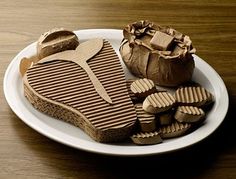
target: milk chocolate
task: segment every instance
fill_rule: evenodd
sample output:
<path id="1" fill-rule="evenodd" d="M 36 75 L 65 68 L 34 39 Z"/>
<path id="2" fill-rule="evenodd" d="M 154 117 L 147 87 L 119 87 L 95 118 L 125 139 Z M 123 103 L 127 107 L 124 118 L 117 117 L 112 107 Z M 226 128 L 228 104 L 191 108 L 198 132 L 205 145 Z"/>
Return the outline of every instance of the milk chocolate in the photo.
<path id="1" fill-rule="evenodd" d="M 184 105 L 190 106 L 194 106 L 198 107 L 203 106 L 209 104 L 213 102 L 213 95 L 204 88 L 199 86 L 194 86 L 190 87 L 182 87 L 177 89 L 174 95 L 176 99 L 176 102 L 180 105 L 186 106 Z"/>
<path id="2" fill-rule="evenodd" d="M 37 44 L 37 50 L 38 58 L 41 59 L 52 54 L 63 51 L 68 50 L 74 50 L 79 45 L 79 41 L 77 36 L 72 31 L 66 30 L 62 28 L 54 28 L 47 32 L 46 32 L 40 36 L 38 41 Z"/>
<path id="3" fill-rule="evenodd" d="M 160 137 L 160 133 L 155 131 L 156 132 L 151 132 L 141 133 L 135 134 L 131 136 L 132 141 L 136 144 L 140 145 L 144 145 L 157 144 L 162 142 L 162 138 Z"/>
<path id="4" fill-rule="evenodd" d="M 171 138 L 180 136 L 186 133 L 189 128 L 190 130 L 191 124 L 187 123 L 184 123 L 174 122 L 173 123 L 169 125 L 161 126 L 158 131 L 161 135 L 161 138 L 165 139 L 166 138 Z"/>
<path id="5" fill-rule="evenodd" d="M 201 120 L 205 117 L 205 112 L 200 108 L 192 106 L 179 106 L 177 109 L 175 114 L 174 117 L 177 121 L 182 122 L 192 123 L 197 122 Z"/>
<path id="6" fill-rule="evenodd" d="M 61 54 L 67 54 L 70 58 L 70 53 L 73 54 L 75 50 L 60 52 L 42 59 L 36 64 L 29 68 L 23 78 L 24 86 L 24 94 L 32 105 L 38 110 L 51 116 L 73 124 L 74 125 L 79 127 L 95 140 L 99 142 L 110 142 L 121 141 L 130 137 L 131 133 L 136 125 L 137 119 L 136 112 L 132 102 L 128 94 L 124 73 L 119 59 L 114 50 L 108 41 L 104 40 L 102 44 L 102 48 L 87 61 L 87 64 L 102 85 L 105 89 L 112 102 L 112 104 L 106 101 L 96 90 L 96 84 L 93 84 L 90 77 L 91 73 L 87 73 L 83 68 L 73 61 L 66 60 L 58 58 Z M 85 50 L 83 54 L 75 54 L 75 58 L 79 55 L 84 55 L 88 53 Z M 51 56 L 56 57 L 44 63 L 43 63 L 45 59 L 50 59 Z M 81 43 L 77 48 L 84 47 Z"/>
<path id="7" fill-rule="evenodd" d="M 28 68 L 31 68 L 29 67 L 33 66 L 34 63 L 33 62 L 30 58 L 27 58 L 25 57 L 21 59 L 20 64 L 19 70 L 22 76 L 22 78 L 25 74 Z"/>
<path id="8" fill-rule="evenodd" d="M 131 73 L 140 78 L 147 78 L 153 80 L 156 85 L 163 86 L 178 86 L 191 80 L 193 72 L 195 66 L 194 61 L 192 54 L 194 54 L 196 50 L 193 48 L 192 43 L 189 37 L 173 29 L 174 28 L 160 26 L 154 23 L 147 20 L 142 20 L 144 21 L 139 21 L 129 24 L 125 27 L 123 31 L 124 39 L 123 39 L 119 50 L 122 58 L 127 67 Z M 156 39 L 154 33 L 161 38 Z M 157 45 L 157 49 L 155 49 L 155 44 Z"/>
<path id="9" fill-rule="evenodd" d="M 166 92 L 160 92 L 152 94 L 147 97 L 146 98 L 143 103 L 143 109 L 147 112 L 155 114 L 158 113 L 166 111 L 172 108 L 175 102 L 175 100 L 173 96 L 170 93 Z"/>
<path id="10" fill-rule="evenodd" d="M 152 38 L 150 42 L 151 46 L 155 49 L 163 51 L 168 50 L 168 49 L 172 44 L 174 40 L 174 37 L 160 31 L 156 31 L 156 32 Z"/>
<path id="11" fill-rule="evenodd" d="M 144 98 L 153 93 L 157 92 L 155 85 L 153 81 L 145 78 L 136 80 L 131 84 L 130 88 L 131 90 L 135 95 L 136 96 L 140 98 Z"/>
<path id="12" fill-rule="evenodd" d="M 39 61 L 38 56 L 36 55 L 32 55 L 34 56 L 27 57 L 23 57 L 20 62 L 19 69 L 19 71 L 22 77 L 24 76 L 27 70 Z"/>

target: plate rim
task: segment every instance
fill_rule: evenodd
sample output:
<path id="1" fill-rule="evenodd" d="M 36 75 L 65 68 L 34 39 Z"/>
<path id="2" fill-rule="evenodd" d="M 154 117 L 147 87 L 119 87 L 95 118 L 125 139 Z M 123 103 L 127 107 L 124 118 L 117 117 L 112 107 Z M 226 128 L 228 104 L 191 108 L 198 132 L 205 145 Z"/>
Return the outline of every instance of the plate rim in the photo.
<path id="1" fill-rule="evenodd" d="M 205 61 L 198 56 L 194 54 L 194 59 L 198 59 L 198 63 L 203 64 L 203 67 L 208 69 L 214 74 L 218 81 L 221 86 L 224 95 L 224 99 L 225 103 L 223 112 L 221 115 L 222 120 L 216 125 L 214 129 L 209 132 L 203 137 L 194 142 L 187 145 L 185 144 L 179 147 L 175 147 L 171 149 L 159 152 L 151 151 L 154 145 L 146 146 L 144 147 L 148 150 L 144 150 L 133 152 L 132 153 L 123 151 L 124 147 L 128 148 L 131 146 L 114 146 L 118 149 L 121 148 L 121 151 L 116 150 L 112 150 L 113 145 L 106 144 L 108 148 L 104 152 L 104 144 L 98 143 L 97 142 L 98 146 L 94 148 L 94 142 L 87 141 L 83 141 L 83 139 L 79 139 L 82 145 L 83 146 L 76 146 L 70 143 L 74 140 L 70 141 L 62 141 L 57 137 L 51 134 L 45 134 L 45 131 L 35 126 L 30 122 L 26 119 L 24 119 L 23 115 L 15 108 L 14 103 L 9 96 L 7 92 L 7 87 L 8 83 L 7 79 L 9 72 L 19 56 L 28 49 L 32 48 L 32 46 L 35 46 L 36 42 L 34 42 L 26 46 L 23 50 L 22 50 L 12 59 L 5 72 L 3 82 L 3 89 L 5 98 L 12 111 L 26 124 L 33 129 L 43 135 L 53 140 L 63 144 L 71 147 L 89 152 L 108 155 L 119 156 L 135 156 L 154 155 L 172 152 L 178 150 L 186 148 L 191 146 L 205 139 L 213 133 L 221 124 L 223 122 L 228 110 L 229 102 L 229 98 L 227 90 L 223 80 L 217 72 Z M 100 34 L 106 32 L 111 34 L 107 36 L 113 36 L 114 34 L 121 35 L 122 30 L 116 29 L 84 29 L 80 30 L 74 31 L 77 35 L 80 33 L 95 33 Z M 59 137 L 63 134 L 58 133 Z"/>

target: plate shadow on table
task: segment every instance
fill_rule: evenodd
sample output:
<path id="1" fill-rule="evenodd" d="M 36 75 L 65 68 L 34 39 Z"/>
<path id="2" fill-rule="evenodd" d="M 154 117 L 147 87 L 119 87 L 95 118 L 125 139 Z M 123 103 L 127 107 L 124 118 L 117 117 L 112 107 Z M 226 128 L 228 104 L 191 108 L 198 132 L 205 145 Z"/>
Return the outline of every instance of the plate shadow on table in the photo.
<path id="1" fill-rule="evenodd" d="M 11 118 L 12 125 L 19 137 L 23 142 L 37 157 L 41 159 L 40 162 L 44 163 L 53 168 L 53 169 L 59 176 L 68 177 L 85 176 L 89 172 L 91 178 L 146 178 L 152 177 L 152 176 L 168 178 L 197 178 L 203 176 L 210 170 L 219 167 L 214 165 L 220 156 L 229 152 L 236 148 L 236 142 L 231 138 L 236 135 L 234 133 L 236 122 L 234 119 L 234 113 L 233 109 L 236 104 L 233 104 L 235 100 L 230 101 L 228 113 L 222 125 L 210 136 L 208 138 L 197 144 L 188 148 L 178 151 L 161 155 L 138 157 L 122 157 L 99 155 L 71 148 L 51 140 L 41 135 L 25 125 L 23 122 L 16 121 L 17 117 Z M 31 135 L 25 135 L 26 133 Z"/>

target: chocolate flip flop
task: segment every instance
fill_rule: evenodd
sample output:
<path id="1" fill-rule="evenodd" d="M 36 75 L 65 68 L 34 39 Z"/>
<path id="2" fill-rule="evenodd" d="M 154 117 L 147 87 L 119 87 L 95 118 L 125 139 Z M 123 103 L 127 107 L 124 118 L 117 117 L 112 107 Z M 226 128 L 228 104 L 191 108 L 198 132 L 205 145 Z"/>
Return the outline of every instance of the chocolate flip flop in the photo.
<path id="1" fill-rule="evenodd" d="M 101 142 L 113 142 L 122 140 L 130 136 L 132 130 L 136 123 L 137 119 L 135 109 L 127 91 L 126 83 L 124 73 L 118 57 L 111 45 L 106 40 L 102 40 L 102 48 L 88 59 L 84 60 L 83 66 L 74 61 L 81 55 L 86 56 L 86 51 L 77 50 L 82 44 L 79 45 L 76 50 L 70 50 L 54 54 L 52 58 L 49 56 L 41 60 L 36 64 L 29 68 L 23 78 L 25 95 L 33 106 L 40 111 L 56 118 L 73 124 L 80 127 L 82 129 L 95 140 Z M 61 53 L 67 54 L 65 59 Z M 80 51 L 79 53 L 73 51 Z"/>

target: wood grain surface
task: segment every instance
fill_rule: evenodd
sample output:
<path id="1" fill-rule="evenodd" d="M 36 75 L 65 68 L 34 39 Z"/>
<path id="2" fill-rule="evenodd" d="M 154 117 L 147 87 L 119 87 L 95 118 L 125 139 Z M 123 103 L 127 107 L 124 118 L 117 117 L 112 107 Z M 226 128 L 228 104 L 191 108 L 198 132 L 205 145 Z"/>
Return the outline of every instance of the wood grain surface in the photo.
<path id="1" fill-rule="evenodd" d="M 230 105 L 228 113 L 224 122 L 210 137 L 198 144 L 184 150 L 159 156 L 139 157 L 115 157 L 92 154 L 65 146 L 49 139 L 38 133 L 26 125 L 12 112 L 5 99 L 3 92 L 3 86 L 1 82 L 0 121 L 0 178 L 100 178 L 152 178 L 150 177 L 161 178 L 236 178 L 236 139 L 235 130 L 236 122 L 235 117 L 236 95 L 236 6 L 235 0 L 227 0 L 223 1 L 217 0 L 167 0 L 118 0 L 114 1 L 104 0 L 43 0 L 39 1 L 25 0 L 0 0 L 0 77 L 2 82 L 7 67 L 15 55 L 27 45 L 37 40 L 40 34 L 54 27 L 63 27 L 73 30 L 93 28 L 112 28 L 121 29 L 127 24 L 140 19 L 147 19 L 163 25 L 168 25 L 190 36 L 199 56 L 209 63 L 221 76 L 227 87 L 230 99 Z"/>

